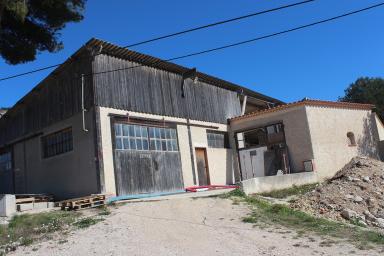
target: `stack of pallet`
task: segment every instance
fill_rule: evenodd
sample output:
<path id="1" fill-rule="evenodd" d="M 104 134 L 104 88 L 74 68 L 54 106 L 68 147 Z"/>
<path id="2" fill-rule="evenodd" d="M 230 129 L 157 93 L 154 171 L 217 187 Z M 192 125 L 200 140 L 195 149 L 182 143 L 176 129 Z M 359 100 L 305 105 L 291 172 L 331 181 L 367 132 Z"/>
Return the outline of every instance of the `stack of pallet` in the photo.
<path id="1" fill-rule="evenodd" d="M 62 201 L 56 203 L 56 206 L 61 207 L 62 210 L 77 210 L 95 207 L 99 207 L 100 206 L 105 205 L 106 199 L 105 195 L 101 194 L 97 194 L 99 195 L 94 195 L 78 198 L 71 199 Z"/>
<path id="2" fill-rule="evenodd" d="M 53 203 L 53 197 L 49 195 L 41 194 L 17 194 L 15 195 L 16 203 L 16 207 L 17 211 L 23 211 L 35 209 L 41 209 L 50 208 L 54 206 Z"/>

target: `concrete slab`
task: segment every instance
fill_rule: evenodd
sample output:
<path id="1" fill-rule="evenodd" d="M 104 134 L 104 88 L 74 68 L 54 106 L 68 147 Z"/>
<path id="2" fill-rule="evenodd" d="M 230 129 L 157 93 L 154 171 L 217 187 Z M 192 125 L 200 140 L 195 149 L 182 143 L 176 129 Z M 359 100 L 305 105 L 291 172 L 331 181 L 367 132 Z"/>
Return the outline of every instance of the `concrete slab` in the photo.
<path id="1" fill-rule="evenodd" d="M 33 210 L 34 206 L 33 207 L 33 203 L 24 203 L 26 204 L 21 204 L 17 205 L 17 211 L 24 212 L 22 211 L 26 211 Z"/>
<path id="2" fill-rule="evenodd" d="M 0 216 L 5 217 L 7 217 L 11 216 L 16 213 L 16 200 L 15 195 L 7 194 L 4 194 L 0 195 Z"/>
<path id="3" fill-rule="evenodd" d="M 46 209 L 48 205 L 47 202 L 34 202 L 33 205 L 33 209 Z"/>
<path id="4" fill-rule="evenodd" d="M 186 198 L 200 198 L 216 196 L 232 191 L 234 189 L 217 189 L 215 190 L 211 190 L 199 192 L 187 192 L 179 194 L 170 195 L 153 197 L 125 200 L 113 202 L 116 203 L 135 203 L 140 202 L 157 201 L 170 200 Z"/>

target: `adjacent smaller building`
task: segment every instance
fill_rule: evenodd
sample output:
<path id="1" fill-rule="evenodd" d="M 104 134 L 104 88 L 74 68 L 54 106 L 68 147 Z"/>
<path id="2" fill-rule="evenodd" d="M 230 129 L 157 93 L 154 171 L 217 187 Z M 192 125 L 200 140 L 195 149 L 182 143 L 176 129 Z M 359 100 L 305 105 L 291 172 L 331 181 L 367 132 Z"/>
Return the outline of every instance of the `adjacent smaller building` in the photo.
<path id="1" fill-rule="evenodd" d="M 384 138 L 384 126 L 373 111 L 374 105 L 312 100 L 303 100 L 303 101 L 287 104 L 264 110 L 258 111 L 230 119 L 231 135 L 235 139 L 238 167 L 237 174 L 244 180 L 260 177 L 307 172 L 313 172 L 316 180 L 321 180 L 332 176 L 355 156 L 365 156 L 380 159 L 379 144 Z"/>

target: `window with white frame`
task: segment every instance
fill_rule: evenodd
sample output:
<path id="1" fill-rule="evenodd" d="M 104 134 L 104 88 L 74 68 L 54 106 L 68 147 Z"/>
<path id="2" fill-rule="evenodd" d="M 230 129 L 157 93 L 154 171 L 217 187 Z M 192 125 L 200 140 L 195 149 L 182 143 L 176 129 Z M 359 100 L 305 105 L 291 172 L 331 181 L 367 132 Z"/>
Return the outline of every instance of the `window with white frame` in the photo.
<path id="1" fill-rule="evenodd" d="M 213 148 L 228 148 L 228 145 L 227 134 L 223 132 L 211 131 L 207 131 L 207 135 L 208 147 Z"/>
<path id="2" fill-rule="evenodd" d="M 140 150 L 147 151 L 145 150 L 160 151 L 178 151 L 178 146 L 177 141 L 176 130 L 172 128 L 152 127 L 137 125 L 130 124 L 116 123 L 114 129 L 115 127 L 115 148 L 119 150 Z"/>

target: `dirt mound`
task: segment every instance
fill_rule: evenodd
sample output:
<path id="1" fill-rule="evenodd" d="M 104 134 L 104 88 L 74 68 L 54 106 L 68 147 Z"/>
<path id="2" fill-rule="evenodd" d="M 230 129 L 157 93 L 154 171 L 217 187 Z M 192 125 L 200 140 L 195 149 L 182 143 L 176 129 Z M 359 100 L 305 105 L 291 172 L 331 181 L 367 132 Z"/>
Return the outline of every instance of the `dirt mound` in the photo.
<path id="1" fill-rule="evenodd" d="M 354 222 L 362 226 L 372 226 L 384 229 L 384 162 L 372 159 L 360 157 L 354 157 L 346 166 L 336 173 L 334 177 L 323 183 L 314 190 L 300 197 L 291 204 L 292 207 L 298 209 L 308 212 L 314 215 L 328 218 L 336 220 L 345 220 Z"/>

